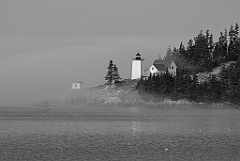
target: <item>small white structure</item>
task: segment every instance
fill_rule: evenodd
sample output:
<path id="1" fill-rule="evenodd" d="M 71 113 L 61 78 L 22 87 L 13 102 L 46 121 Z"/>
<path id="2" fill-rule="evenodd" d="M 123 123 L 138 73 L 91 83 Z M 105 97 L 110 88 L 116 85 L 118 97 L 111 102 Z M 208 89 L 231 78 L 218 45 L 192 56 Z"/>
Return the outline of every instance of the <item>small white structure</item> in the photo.
<path id="1" fill-rule="evenodd" d="M 80 89 L 82 84 L 84 84 L 84 82 L 80 81 L 74 81 L 72 84 L 72 89 Z"/>
<path id="2" fill-rule="evenodd" d="M 142 77 L 143 71 L 143 60 L 145 59 L 142 59 L 140 54 L 138 52 L 135 57 L 135 58 L 132 59 L 132 70 L 131 77 L 132 81 L 134 79 L 140 79 Z"/>

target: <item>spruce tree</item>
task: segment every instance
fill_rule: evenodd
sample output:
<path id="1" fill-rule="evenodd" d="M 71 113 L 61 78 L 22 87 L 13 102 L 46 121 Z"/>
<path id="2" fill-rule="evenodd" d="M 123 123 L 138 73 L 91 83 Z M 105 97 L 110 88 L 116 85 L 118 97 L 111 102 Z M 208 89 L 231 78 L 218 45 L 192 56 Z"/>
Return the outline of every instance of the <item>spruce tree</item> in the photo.
<path id="1" fill-rule="evenodd" d="M 222 63 L 221 66 L 220 80 L 221 84 L 221 98 L 224 99 L 226 98 L 225 91 L 227 86 L 226 71 L 226 67 L 225 63 Z"/>
<path id="2" fill-rule="evenodd" d="M 239 30 L 238 32 L 239 28 L 237 23 L 234 30 L 234 28 L 232 24 L 229 32 L 229 34 L 230 42 L 228 48 L 228 53 L 227 60 L 230 61 L 236 61 L 238 58 L 240 53 L 239 52 L 239 48 L 240 44 L 238 38 L 238 34 Z"/>
<path id="3" fill-rule="evenodd" d="M 108 69 L 107 73 L 105 77 L 105 79 L 107 82 L 107 83 L 111 85 L 120 80 L 120 75 L 119 77 L 118 69 L 115 63 L 114 65 L 112 60 L 111 59 L 109 65 L 107 69 Z"/>
<path id="4" fill-rule="evenodd" d="M 235 29 L 234 29 L 236 40 L 239 34 L 239 26 L 237 22 L 235 25 Z"/>
<path id="5" fill-rule="evenodd" d="M 216 75 L 212 74 L 214 75 L 210 75 L 209 77 L 208 88 L 208 99 L 216 100 L 217 99 L 221 98 L 221 90 L 218 89 L 221 89 L 221 82 L 218 81 Z"/>
<path id="6" fill-rule="evenodd" d="M 230 43 L 233 41 L 235 33 L 233 25 L 231 25 L 229 33 Z"/>
<path id="7" fill-rule="evenodd" d="M 210 34 L 209 40 L 208 43 L 208 47 L 210 52 L 212 52 L 214 47 L 213 43 L 214 45 L 213 40 L 213 34 Z"/>
<path id="8" fill-rule="evenodd" d="M 222 32 L 220 32 L 220 36 L 218 42 L 216 44 L 212 54 L 213 58 L 213 61 L 217 63 L 216 65 L 219 65 L 226 60 L 227 52 L 228 52 L 227 39 L 227 31 L 225 28 L 225 32 L 224 36 Z"/>
<path id="9" fill-rule="evenodd" d="M 186 59 L 187 59 L 191 60 L 195 49 L 195 47 L 194 43 L 192 39 L 191 38 L 188 42 L 187 47 L 186 57 L 185 55 Z"/>
<path id="10" fill-rule="evenodd" d="M 196 65 L 197 65 L 199 69 L 202 69 L 209 70 L 210 65 L 210 63 L 211 65 L 210 60 L 211 62 L 210 57 L 211 59 L 210 54 L 208 46 L 208 38 L 204 35 L 202 34 L 202 30 L 198 35 L 198 36 L 194 38 L 195 44 L 195 48 L 194 53 L 192 59 Z M 209 34 L 208 31 L 207 33 Z"/>
<path id="11" fill-rule="evenodd" d="M 111 85 L 112 84 L 114 79 L 113 75 L 114 71 L 114 65 L 112 60 L 111 59 L 109 65 L 107 69 L 108 69 L 107 73 L 105 77 L 105 79 L 107 82 L 107 83 Z"/>
<path id="12" fill-rule="evenodd" d="M 195 74 L 194 73 L 189 89 L 189 93 L 188 97 L 192 100 L 196 100 L 198 96 L 198 92 L 197 88 L 198 84 L 198 76 Z"/>
<path id="13" fill-rule="evenodd" d="M 113 78 L 114 82 L 119 82 L 120 78 L 118 71 L 118 69 L 115 63 L 113 66 Z"/>
<path id="14" fill-rule="evenodd" d="M 239 26 L 236 22 L 235 29 L 235 45 L 236 47 L 235 48 L 237 57 L 240 58 L 240 43 L 239 30 Z"/>

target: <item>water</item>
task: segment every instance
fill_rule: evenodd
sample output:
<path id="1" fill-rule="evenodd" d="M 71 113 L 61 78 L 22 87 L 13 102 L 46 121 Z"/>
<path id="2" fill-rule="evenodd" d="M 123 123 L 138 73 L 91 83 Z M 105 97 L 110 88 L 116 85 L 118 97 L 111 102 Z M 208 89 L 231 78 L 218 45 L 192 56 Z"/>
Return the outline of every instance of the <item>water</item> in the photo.
<path id="1" fill-rule="evenodd" d="M 28 160 L 30 161 L 37 160 L 107 160 L 111 161 L 116 160 L 184 160 L 209 160 L 213 161 L 230 160 L 240 160 L 240 110 L 224 109 L 219 110 L 213 109 L 185 108 L 161 108 L 127 107 L 99 107 L 97 108 L 56 108 L 46 111 L 36 108 L 0 108 L 0 160 Z"/>

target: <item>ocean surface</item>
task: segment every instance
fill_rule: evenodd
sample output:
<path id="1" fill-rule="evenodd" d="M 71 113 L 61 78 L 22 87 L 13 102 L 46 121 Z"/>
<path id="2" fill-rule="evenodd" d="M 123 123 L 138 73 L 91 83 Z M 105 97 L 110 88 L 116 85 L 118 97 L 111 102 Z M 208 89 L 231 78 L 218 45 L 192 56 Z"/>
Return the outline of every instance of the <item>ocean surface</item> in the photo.
<path id="1" fill-rule="evenodd" d="M 40 108 L 34 107 L 12 108 L 14 107 L 0 107 L 0 160 L 3 161 L 7 160 L 12 161 L 18 160 L 27 161 L 43 160 L 48 161 L 71 160 L 96 161 L 101 160 L 118 161 L 129 161 L 138 160 L 142 161 L 157 160 L 161 160 L 186 161 L 190 160 L 209 161 L 240 161 L 240 111 L 235 109 L 215 109 L 187 107 L 154 108 L 146 107 L 63 107 L 59 108 L 55 107 L 47 111 Z"/>

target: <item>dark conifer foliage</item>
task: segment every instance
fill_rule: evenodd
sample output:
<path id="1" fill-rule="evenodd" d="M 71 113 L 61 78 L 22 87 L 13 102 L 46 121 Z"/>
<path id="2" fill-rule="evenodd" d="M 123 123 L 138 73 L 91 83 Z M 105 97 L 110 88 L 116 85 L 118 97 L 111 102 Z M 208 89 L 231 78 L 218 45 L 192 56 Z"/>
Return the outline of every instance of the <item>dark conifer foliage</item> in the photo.
<path id="1" fill-rule="evenodd" d="M 201 32 L 195 38 L 188 41 L 186 49 L 181 41 L 180 45 L 178 50 L 175 46 L 171 54 L 178 67 L 177 73 L 176 77 L 171 75 L 166 71 L 164 74 L 158 75 L 151 75 L 146 79 L 142 79 L 138 82 L 137 87 L 140 91 L 143 91 L 158 94 L 165 98 L 178 99 L 186 99 L 196 101 L 211 101 L 209 102 L 218 101 L 226 101 L 236 103 L 240 103 L 240 46 L 239 27 L 236 22 L 235 28 L 232 24 L 228 32 L 226 28 L 225 31 L 221 32 L 217 42 L 213 43 L 213 36 L 208 29 L 205 33 Z M 211 71 L 214 67 L 221 67 L 221 72 L 217 75 L 210 75 L 207 80 L 201 82 L 198 78 L 198 73 Z M 227 68 L 225 64 L 231 64 Z"/>
<path id="2" fill-rule="evenodd" d="M 235 33 L 235 36 L 239 35 L 239 26 L 237 22 L 235 25 L 235 31 L 234 29 Z"/>
<path id="3" fill-rule="evenodd" d="M 227 31 L 225 28 L 225 32 L 224 36 L 222 32 L 221 31 L 220 36 L 218 41 L 215 45 L 215 46 L 214 50 L 212 54 L 213 58 L 213 62 L 217 63 L 216 64 L 216 66 L 217 66 L 226 61 L 226 57 L 228 52 L 228 47 L 227 42 L 228 44 L 227 37 Z"/>
<path id="4" fill-rule="evenodd" d="M 120 80 L 120 76 L 119 75 L 117 66 L 114 64 L 113 63 L 112 59 L 111 61 L 110 59 L 109 65 L 107 69 L 108 69 L 107 73 L 105 77 L 105 80 L 108 82 L 106 83 L 111 85 L 114 84 L 114 83 L 119 81 Z"/>
<path id="5" fill-rule="evenodd" d="M 239 33 L 239 27 L 237 23 L 236 22 L 235 29 L 232 24 L 229 32 L 229 38 L 230 42 L 228 48 L 227 60 L 230 61 L 236 61 L 238 58 L 240 54 L 240 48 Z"/>
<path id="6" fill-rule="evenodd" d="M 120 78 L 118 71 L 118 69 L 115 63 L 113 66 L 113 78 L 114 82 L 119 82 Z"/>

